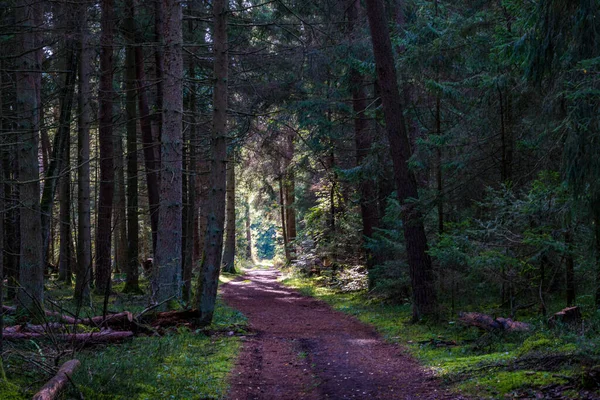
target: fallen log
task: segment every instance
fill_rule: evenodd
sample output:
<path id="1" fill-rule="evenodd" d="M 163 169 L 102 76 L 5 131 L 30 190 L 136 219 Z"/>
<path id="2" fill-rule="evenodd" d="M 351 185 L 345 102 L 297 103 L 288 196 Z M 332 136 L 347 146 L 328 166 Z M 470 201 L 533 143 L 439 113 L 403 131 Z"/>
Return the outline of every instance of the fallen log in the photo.
<path id="1" fill-rule="evenodd" d="M 74 359 L 64 363 L 61 367 L 56 375 L 50 380 L 33 396 L 32 400 L 53 400 L 57 398 L 60 393 L 64 390 L 76 368 L 80 367 L 80 360 Z"/>
<path id="2" fill-rule="evenodd" d="M 199 311 L 195 309 L 190 310 L 174 311 L 161 312 L 153 314 L 149 314 L 143 317 L 142 318 L 142 322 L 146 323 L 155 328 L 160 328 L 171 327 L 181 325 L 193 325 L 195 320 L 196 322 L 199 317 Z"/>
<path id="3" fill-rule="evenodd" d="M 509 318 L 501 318 L 503 317 L 494 318 L 486 314 L 473 312 L 461 312 L 459 315 L 459 321 L 465 325 L 470 326 L 474 326 L 486 331 L 497 331 L 520 332 L 531 330 L 531 325 L 526 323 L 515 321 Z"/>
<path id="4" fill-rule="evenodd" d="M 33 332 L 3 331 L 3 338 L 8 341 L 25 340 L 32 340 L 53 339 L 73 342 L 83 346 L 99 344 L 114 343 L 118 343 L 134 336 L 134 333 L 130 331 L 115 331 L 108 329 L 98 332 L 71 334 L 52 334 Z"/>

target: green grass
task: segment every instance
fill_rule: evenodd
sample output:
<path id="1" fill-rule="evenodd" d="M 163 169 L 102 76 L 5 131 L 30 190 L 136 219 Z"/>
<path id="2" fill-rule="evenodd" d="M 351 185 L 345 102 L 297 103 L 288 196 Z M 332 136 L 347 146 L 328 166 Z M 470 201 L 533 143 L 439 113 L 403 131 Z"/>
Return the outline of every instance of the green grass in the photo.
<path id="1" fill-rule="evenodd" d="M 38 343 L 31 341 L 6 344 L 5 365 L 8 381 L 0 383 L 0 399 L 29 399 L 50 377 L 49 371 L 45 373 L 37 366 L 59 364 L 71 358 L 78 358 L 83 363 L 72 378 L 77 389 L 71 387 L 64 398 L 79 398 L 81 393 L 87 399 L 223 399 L 227 391 L 227 375 L 233 367 L 240 349 L 240 340 L 236 334 L 245 334 L 248 321 L 239 311 L 226 306 L 218 297 L 213 323 L 205 329 L 197 331 L 181 328 L 161 337 L 137 337 L 123 344 L 106 346 L 98 346 L 73 354 L 66 351 L 69 347 L 61 343 L 54 347 L 51 342 Z M 112 287 L 116 293 L 111 295 L 108 309 L 112 312 L 126 310 L 138 312 L 147 307 L 147 295 L 121 295 L 123 283 L 117 283 Z M 75 312 L 72 300 L 72 287 L 51 281 L 46 283 L 48 290 L 47 297 L 60 305 L 59 309 Z M 101 315 L 103 297 L 94 294 L 92 307 L 81 309 L 80 316 Z"/>
<path id="2" fill-rule="evenodd" d="M 365 292 L 342 293 L 326 287 L 320 278 L 310 279 L 291 275 L 282 280 L 285 285 L 295 288 L 303 295 L 315 297 L 328 303 L 335 309 L 354 316 L 363 322 L 374 326 L 386 340 L 406 346 L 411 354 L 417 358 L 423 366 L 432 371 L 449 387 L 477 398 L 501 398 L 514 395 L 516 391 L 539 390 L 550 384 L 566 384 L 566 378 L 578 373 L 577 367 L 566 365 L 553 372 L 528 370 L 524 367 L 513 368 L 513 363 L 521 357 L 542 357 L 546 354 L 557 354 L 574 355 L 592 351 L 598 352 L 598 337 L 593 340 L 574 334 L 568 335 L 554 332 L 540 326 L 537 334 L 525 334 L 483 335 L 475 328 L 466 328 L 453 321 L 442 323 L 411 323 L 411 305 L 390 305 L 369 297 Z M 456 342 L 456 346 L 445 346 L 442 342 Z"/>
<path id="3" fill-rule="evenodd" d="M 74 376 L 74 380 L 86 399 L 222 399 L 227 391 L 227 375 L 233 366 L 240 347 L 240 340 L 234 336 L 217 336 L 211 337 L 181 329 L 179 332 L 158 338 L 148 337 L 135 339 L 131 342 L 120 346 L 112 346 L 100 351 L 88 352 L 81 355 L 82 366 Z"/>

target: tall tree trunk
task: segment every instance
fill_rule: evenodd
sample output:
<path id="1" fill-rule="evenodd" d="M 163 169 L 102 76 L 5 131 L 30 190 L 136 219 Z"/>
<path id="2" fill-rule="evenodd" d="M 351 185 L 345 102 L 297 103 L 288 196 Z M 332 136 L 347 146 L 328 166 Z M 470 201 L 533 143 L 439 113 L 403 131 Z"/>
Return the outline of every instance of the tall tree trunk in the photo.
<path id="1" fill-rule="evenodd" d="M 361 168 L 365 160 L 368 155 L 373 144 L 373 136 L 369 129 L 365 112 L 367 105 L 367 98 L 365 88 L 365 82 L 361 73 L 353 67 L 350 72 L 350 76 L 352 91 L 352 103 L 354 115 L 354 136 L 356 148 L 356 166 Z M 377 198 L 377 192 L 374 179 L 365 172 L 360 174 L 359 188 L 362 230 L 364 237 L 369 238 L 373 237 L 374 228 L 379 225 L 379 216 Z M 361 8 L 359 0 L 351 0 L 351 4 L 348 9 L 348 15 L 349 29 L 352 41 L 355 41 L 355 25 L 357 24 Z M 375 264 L 375 259 L 373 254 L 369 251 L 366 252 L 367 264 L 367 268 L 372 268 Z M 372 286 L 372 279 L 368 280 Z"/>
<path id="2" fill-rule="evenodd" d="M 100 161 L 100 178 L 97 222 L 96 249 L 95 291 L 99 294 L 106 294 L 110 291 L 111 275 L 111 227 L 114 187 L 113 110 L 113 99 L 114 95 L 113 82 L 114 0 L 101 0 L 102 15 L 101 19 L 100 58 L 99 109 L 99 139 Z"/>
<path id="3" fill-rule="evenodd" d="M 152 131 L 152 124 L 146 90 L 146 81 L 144 67 L 144 61 L 143 48 L 141 44 L 142 40 L 139 36 L 139 32 L 136 30 L 135 64 L 136 72 L 136 82 L 140 120 L 140 124 L 146 176 L 148 199 L 152 234 L 153 254 L 156 252 L 156 238 L 158 227 L 158 216 L 159 192 L 158 169 L 159 167 L 157 146 Z"/>
<path id="4" fill-rule="evenodd" d="M 594 231 L 594 244 L 596 276 L 596 283 L 595 302 L 596 308 L 600 308 L 600 198 L 596 198 L 592 203 L 592 207 Z M 600 196 L 600 195 L 596 195 L 596 197 Z"/>
<path id="5" fill-rule="evenodd" d="M 288 246 L 289 246 L 290 258 L 295 258 L 296 255 L 292 244 L 295 239 L 297 234 L 296 229 L 295 191 L 295 175 L 292 164 L 295 151 L 294 141 L 294 137 L 292 133 L 288 132 L 285 136 L 286 169 L 284 186 L 285 208 L 286 225 Z"/>
<path id="6" fill-rule="evenodd" d="M 78 217 L 77 263 L 76 278 L 74 297 L 78 306 L 89 303 L 90 299 L 90 283 L 92 278 L 91 219 L 90 190 L 90 147 L 91 105 L 91 90 L 90 85 L 92 53 L 89 43 L 89 34 L 87 26 L 87 6 L 85 2 L 80 8 L 79 31 L 80 38 L 79 59 L 78 104 Z"/>
<path id="7" fill-rule="evenodd" d="M 124 293 L 142 293 L 139 284 L 139 231 L 138 208 L 138 160 L 137 135 L 136 90 L 135 29 L 135 5 L 134 0 L 128 0 L 126 4 L 127 10 L 126 18 L 128 46 L 126 50 L 126 113 L 127 121 L 126 125 L 127 135 L 127 216 L 127 247 L 126 282 L 124 289 Z"/>
<path id="8" fill-rule="evenodd" d="M 251 223 L 250 206 L 248 197 L 246 196 L 244 203 L 245 211 L 245 223 L 246 245 L 246 260 L 252 260 L 252 240 Z"/>
<path id="9" fill-rule="evenodd" d="M 165 48 L 164 28 L 165 8 L 165 0 L 155 0 L 154 7 L 155 16 L 154 21 L 154 30 L 156 47 L 154 55 L 155 59 L 156 96 L 156 119 L 158 130 L 158 142 L 162 140 L 164 108 L 163 110 L 164 96 L 164 88 L 166 84 L 163 80 L 165 68 L 165 56 L 164 52 Z M 160 170 L 161 154 L 162 149 L 159 145 L 158 149 L 158 156 L 157 161 Z"/>
<path id="10" fill-rule="evenodd" d="M 114 242 L 114 272 L 119 273 L 126 271 L 128 262 L 126 207 L 125 180 L 125 173 L 123 139 L 120 131 L 114 135 L 114 167 L 115 175 L 113 205 L 113 220 Z"/>
<path id="11" fill-rule="evenodd" d="M 566 256 L 566 303 L 567 307 L 574 306 L 576 298 L 575 281 L 574 263 L 573 250 L 573 244 L 574 240 L 573 235 L 573 230 L 571 224 L 569 223 L 565 232 L 564 236 L 567 253 Z"/>
<path id="12" fill-rule="evenodd" d="M 411 151 L 403 114 L 403 108 L 397 83 L 397 79 L 390 37 L 387 25 L 381 22 L 386 20 L 386 15 L 383 0 L 366 0 L 368 17 L 376 65 L 378 80 L 381 90 L 381 98 L 393 165 L 399 200 L 402 207 L 402 216 L 405 242 L 411 279 L 413 302 L 413 320 L 418 320 L 425 316 L 435 316 L 437 312 L 437 301 L 434 286 L 434 276 L 421 213 L 415 205 L 414 200 L 418 199 L 417 183 L 414 175 L 408 166 L 408 161 L 411 155 Z"/>
<path id="13" fill-rule="evenodd" d="M 2 171 L 4 156 L 5 135 L 4 128 L 4 103 L 2 94 L 0 94 L 0 310 L 3 310 L 4 298 L 4 237 L 4 223 L 6 215 L 5 201 L 4 180 L 4 171 Z M 3 345 L 4 313 L 0 311 L 0 363 L 2 363 Z M 0 87 L 3 87 L 3 72 L 4 62 L 0 60 Z"/>
<path id="14" fill-rule="evenodd" d="M 71 193 L 70 154 L 70 135 L 68 135 L 66 143 L 66 149 L 64 169 L 61 177 L 59 197 L 60 197 L 60 239 L 59 262 L 59 281 L 62 281 L 70 285 L 72 278 L 71 253 Z"/>
<path id="15" fill-rule="evenodd" d="M 49 261 L 47 260 L 52 226 L 52 212 L 54 204 L 54 200 L 59 179 L 59 175 L 63 172 L 66 161 L 68 141 L 70 134 L 71 116 L 74 99 L 75 88 L 78 64 L 76 47 L 77 43 L 74 37 L 68 37 L 65 43 L 66 48 L 65 61 L 65 77 L 64 84 L 60 91 L 60 106 L 59 125 L 52 148 L 52 155 L 48 168 L 45 172 L 45 176 L 41 204 L 41 223 L 43 246 L 43 251 L 44 265 Z M 69 8 L 65 5 L 65 9 Z"/>
<path id="16" fill-rule="evenodd" d="M 226 223 L 224 251 L 223 255 L 222 266 L 224 272 L 232 273 L 236 273 L 234 262 L 235 262 L 236 234 L 235 192 L 235 164 L 233 151 L 232 149 L 230 159 L 227 165 L 226 178 Z"/>
<path id="17" fill-rule="evenodd" d="M 205 256 L 199 279 L 197 300 L 199 298 L 200 322 L 207 325 L 211 323 L 214 313 L 223 246 L 223 234 L 225 215 L 225 198 L 227 151 L 227 105 L 228 53 L 227 24 L 228 4 L 227 0 L 213 0 L 213 16 L 214 20 L 213 39 L 214 67 L 213 111 L 212 130 L 212 140 L 211 144 L 212 154 L 210 177 L 210 190 L 207 203 L 208 209 L 207 227 L 205 241 Z"/>
<path id="18" fill-rule="evenodd" d="M 155 303 L 161 303 L 171 299 L 181 299 L 181 278 L 182 218 L 182 153 L 183 149 L 182 140 L 183 89 L 182 84 L 183 75 L 182 44 L 182 15 L 181 2 L 177 0 L 164 0 L 164 18 L 162 26 L 162 30 L 164 41 L 164 69 L 169 72 L 163 76 L 163 106 L 162 125 L 160 191 L 159 222 L 154 268 L 153 296 Z"/>
<path id="19" fill-rule="evenodd" d="M 182 274 L 183 282 L 183 302 L 189 303 L 192 296 L 192 285 L 193 271 L 197 258 L 195 252 L 195 241 L 197 238 L 197 232 L 198 212 L 196 196 L 197 168 L 198 168 L 197 157 L 198 135 L 197 118 L 197 85 L 195 81 L 196 68 L 195 63 L 195 57 L 189 56 L 188 74 L 190 78 L 189 109 L 190 116 L 188 125 L 189 139 L 189 143 L 187 183 L 187 209 L 185 222 L 185 246 L 183 249 L 183 258 L 184 262 Z M 194 21 L 188 20 L 190 33 L 194 28 Z"/>
<path id="20" fill-rule="evenodd" d="M 205 255 L 206 236 L 208 227 L 209 202 L 210 182 L 210 162 L 201 157 L 198 163 L 198 178 L 197 182 L 198 204 L 198 238 L 197 243 L 199 254 L 198 260 L 202 260 Z M 206 148 L 211 147 L 206 142 L 205 138 L 200 137 L 201 149 L 206 154 Z"/>
<path id="21" fill-rule="evenodd" d="M 286 262 L 290 263 L 291 259 L 291 255 L 289 249 L 289 243 L 287 230 L 286 223 L 287 222 L 286 215 L 285 201 L 284 190 L 283 177 L 280 175 L 278 179 L 279 183 L 279 199 L 281 214 L 282 235 L 283 237 L 284 253 L 286 258 Z"/>
<path id="22" fill-rule="evenodd" d="M 26 0 L 19 0 L 16 7 L 16 18 L 19 29 L 19 50 L 21 54 L 18 60 L 19 67 L 16 72 L 17 114 L 17 130 L 19 134 L 18 157 L 18 170 L 20 213 L 21 250 L 19 276 L 18 304 L 27 312 L 36 316 L 43 314 L 44 290 L 43 292 L 44 275 L 43 252 L 39 196 L 40 191 L 38 153 L 39 129 L 39 114 L 41 106 L 38 101 L 40 88 L 36 83 L 41 74 L 40 49 L 36 33 L 36 20 L 41 12 L 39 3 L 32 3 Z"/>

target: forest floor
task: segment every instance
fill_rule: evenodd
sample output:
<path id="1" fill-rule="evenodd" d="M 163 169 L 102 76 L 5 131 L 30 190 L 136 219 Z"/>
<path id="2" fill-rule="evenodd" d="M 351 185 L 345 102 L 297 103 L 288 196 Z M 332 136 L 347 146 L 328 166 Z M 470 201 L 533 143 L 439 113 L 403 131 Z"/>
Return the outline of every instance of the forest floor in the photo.
<path id="1" fill-rule="evenodd" d="M 230 377 L 231 388 L 229 398 L 233 400 L 280 399 L 460 399 L 460 395 L 441 388 L 438 381 L 421 367 L 403 348 L 386 342 L 369 326 L 360 322 L 353 317 L 335 311 L 324 302 L 305 296 L 294 290 L 281 285 L 278 281 L 279 272 L 272 268 L 247 270 L 245 274 L 222 286 L 223 301 L 247 316 L 251 333 L 244 338 L 242 353 Z"/>

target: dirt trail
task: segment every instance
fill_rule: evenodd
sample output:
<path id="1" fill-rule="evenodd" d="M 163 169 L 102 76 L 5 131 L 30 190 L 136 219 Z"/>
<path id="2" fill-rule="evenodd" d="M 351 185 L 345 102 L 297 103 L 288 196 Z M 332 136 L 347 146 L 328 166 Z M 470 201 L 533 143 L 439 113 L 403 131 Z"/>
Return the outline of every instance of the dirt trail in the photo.
<path id="1" fill-rule="evenodd" d="M 386 343 L 369 327 L 350 317 L 333 310 L 323 302 L 302 295 L 277 283 L 278 272 L 272 269 L 248 271 L 245 276 L 222 286 L 223 298 L 228 304 L 244 313 L 248 318 L 254 334 L 245 338 L 242 353 L 231 376 L 230 400 L 342 399 L 456 399 L 457 396 L 444 392 L 431 377 L 427 375 L 419 365 L 399 348 Z"/>

